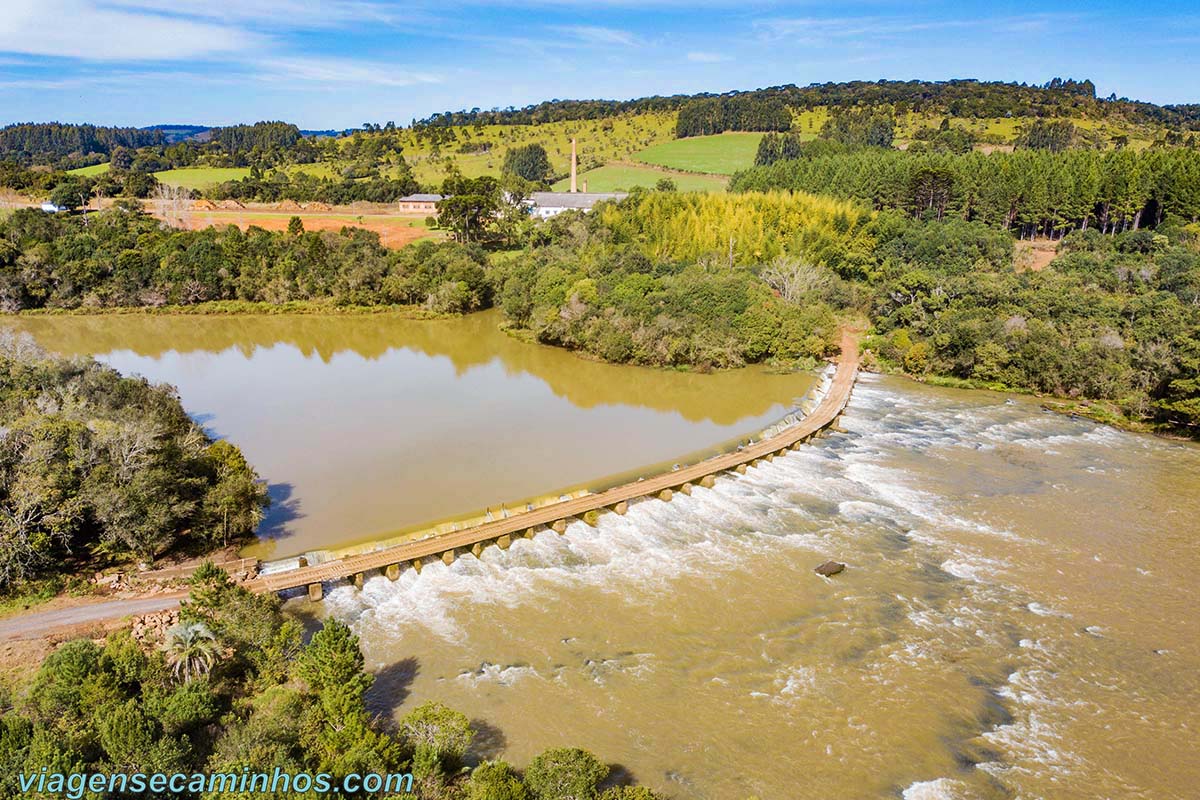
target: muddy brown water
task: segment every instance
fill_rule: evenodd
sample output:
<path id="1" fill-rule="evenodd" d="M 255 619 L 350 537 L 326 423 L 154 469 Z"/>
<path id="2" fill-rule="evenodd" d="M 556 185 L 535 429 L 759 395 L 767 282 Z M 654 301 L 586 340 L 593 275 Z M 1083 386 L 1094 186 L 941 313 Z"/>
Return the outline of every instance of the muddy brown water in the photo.
<path id="1" fill-rule="evenodd" d="M 377 679 L 370 701 L 380 713 L 398 716 L 428 698 L 442 700 L 476 719 L 481 731 L 472 757 L 502 756 L 520 765 L 546 747 L 568 744 L 589 748 L 625 774 L 678 798 L 1192 798 L 1200 785 L 1200 609 L 1195 592 L 1200 550 L 1200 448 L 1045 413 L 1030 399 L 926 387 L 899 379 L 864 376 L 837 434 L 687 497 L 635 503 L 626 516 L 604 515 L 596 529 L 580 524 L 420 572 L 331 589 L 322 605 L 292 604 L 297 613 L 333 614 L 353 624 Z M 803 389 L 766 375 L 670 376 L 572 361 L 545 369 L 546 353 L 479 330 L 451 349 L 446 328 L 398 351 L 381 342 L 372 321 L 353 322 L 360 345 L 342 351 L 299 321 L 262 321 L 283 331 L 275 345 L 249 344 L 233 321 L 195 328 L 173 342 L 147 319 L 140 349 L 125 329 L 37 319 L 44 344 L 98 353 L 123 369 L 162 363 L 190 409 L 218 408 L 212 424 L 255 454 L 253 441 L 281 449 L 280 465 L 313 470 L 290 439 L 253 433 L 219 409 L 265 395 L 274 399 L 249 422 L 267 425 L 273 415 L 296 419 L 320 397 L 355 414 L 353 422 L 315 418 L 313 425 L 349 425 L 354 443 L 374 454 L 380 475 L 404 466 L 378 454 L 391 429 L 345 398 L 368 394 L 379 380 L 388 399 L 420 394 L 441 380 L 483 373 L 493 390 L 480 423 L 517 413 L 531 395 L 499 391 L 511 381 L 538 383 L 535 418 L 552 426 L 560 401 L 579 413 L 617 414 L 606 433 L 626 447 L 646 430 L 681 430 L 662 447 L 696 447 L 774 415 Z M 470 431 L 463 454 L 492 441 L 487 470 L 501 482 L 513 471 L 562 476 L 575 461 L 552 446 L 523 451 L 493 425 L 469 425 L 456 405 L 427 427 Z M 382 504 L 404 480 L 370 479 L 364 496 Z M 826 580 L 811 570 L 830 557 L 847 563 L 846 572 Z M 312 452 L 347 449 L 292 426 Z M 435 361 L 411 381 L 394 376 L 424 359 Z M 756 390 L 712 389 L 725 380 L 755 381 Z M 432 477 L 431 491 L 457 484 L 459 474 Z M 316 358 L 332 370 L 305 373 L 304 358 Z M 388 366 L 359 379 L 360 360 Z M 461 478 L 473 475 L 476 456 L 462 456 Z M 602 435 L 574 456 L 605 451 Z M 642 414 L 652 422 L 626 435 Z M 239 383 L 240 393 L 211 386 Z"/>
<path id="2" fill-rule="evenodd" d="M 263 529 L 262 544 L 247 553 L 270 558 L 353 544 L 458 515 L 501 511 L 576 488 L 599 486 L 711 451 L 715 447 L 754 433 L 785 415 L 815 384 L 812 374 L 774 374 L 758 369 L 704 375 L 612 365 L 583 360 L 559 349 L 522 343 L 498 330 L 499 315 L 493 312 L 449 320 L 417 321 L 388 316 L 79 316 L 10 318 L 0 323 L 30 333 L 44 348 L 67 355 L 92 354 L 123 372 L 176 386 L 186 409 L 213 433 L 237 443 L 270 486 L 275 503 Z"/>

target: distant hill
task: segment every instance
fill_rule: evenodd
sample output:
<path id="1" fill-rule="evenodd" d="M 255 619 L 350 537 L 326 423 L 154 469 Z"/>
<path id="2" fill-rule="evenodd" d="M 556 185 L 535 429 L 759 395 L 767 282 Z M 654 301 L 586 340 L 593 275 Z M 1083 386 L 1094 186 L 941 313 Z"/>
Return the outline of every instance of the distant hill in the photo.
<path id="1" fill-rule="evenodd" d="M 160 124 L 145 127 L 141 130 L 161 132 L 166 142 L 172 144 L 189 139 L 203 140 L 202 134 L 210 130 L 212 126 L 177 124 Z"/>

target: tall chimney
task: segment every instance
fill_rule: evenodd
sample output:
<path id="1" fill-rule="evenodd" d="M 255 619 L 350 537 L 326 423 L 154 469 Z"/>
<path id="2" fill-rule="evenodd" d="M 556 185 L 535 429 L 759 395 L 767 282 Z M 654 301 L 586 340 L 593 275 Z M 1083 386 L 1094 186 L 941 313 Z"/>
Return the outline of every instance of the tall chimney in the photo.
<path id="1" fill-rule="evenodd" d="M 571 145 L 572 148 L 571 153 L 570 178 L 570 192 L 573 193 L 577 192 L 577 163 L 576 142 L 575 138 L 571 138 Z"/>
<path id="2" fill-rule="evenodd" d="M 588 187 L 587 181 L 588 180 L 584 179 L 582 185 L 582 189 L 583 193 L 587 193 L 588 190 L 587 185 Z"/>

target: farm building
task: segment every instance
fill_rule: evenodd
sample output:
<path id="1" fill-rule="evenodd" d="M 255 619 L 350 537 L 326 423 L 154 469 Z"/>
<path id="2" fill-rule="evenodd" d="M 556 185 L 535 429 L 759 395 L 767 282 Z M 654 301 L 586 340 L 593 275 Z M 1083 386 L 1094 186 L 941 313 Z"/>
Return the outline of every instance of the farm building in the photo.
<path id="1" fill-rule="evenodd" d="M 524 202 L 532 215 L 545 219 L 569 210 L 590 211 L 596 203 L 608 200 L 621 200 L 628 196 L 625 192 L 587 192 L 586 180 L 583 184 L 583 192 L 577 191 L 578 175 L 578 165 L 576 139 L 571 139 L 570 179 L 570 192 L 535 192 Z"/>
<path id="2" fill-rule="evenodd" d="M 540 218 L 548 218 L 569 210 L 590 211 L 598 202 L 623 199 L 629 195 L 624 192 L 534 192 L 526 202 L 531 214 Z"/>
<path id="3" fill-rule="evenodd" d="M 436 203 L 445 198 L 439 194 L 425 194 L 419 193 L 406 196 L 397 201 L 399 213 L 423 213 L 429 215 L 437 214 Z"/>

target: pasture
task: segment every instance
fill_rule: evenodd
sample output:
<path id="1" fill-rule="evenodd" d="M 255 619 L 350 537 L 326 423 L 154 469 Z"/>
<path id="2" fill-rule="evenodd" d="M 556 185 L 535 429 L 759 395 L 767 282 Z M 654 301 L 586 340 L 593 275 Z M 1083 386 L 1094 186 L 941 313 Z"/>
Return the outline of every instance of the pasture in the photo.
<path id="1" fill-rule="evenodd" d="M 638 153 L 635 158 L 639 161 L 672 169 L 698 173 L 730 175 L 739 170 L 753 166 L 755 157 L 763 133 L 723 133 L 717 135 L 677 139 L 657 144 Z"/>
<path id="2" fill-rule="evenodd" d="M 589 190 L 602 192 L 628 190 L 637 187 L 654 188 L 659 181 L 665 178 L 672 180 L 680 191 L 715 192 L 724 192 L 728 181 L 724 176 L 674 172 L 652 167 L 624 163 L 606 165 L 580 173 L 580 190 L 585 179 Z M 554 191 L 566 191 L 569 187 L 569 179 L 563 179 L 552 185 Z"/>

